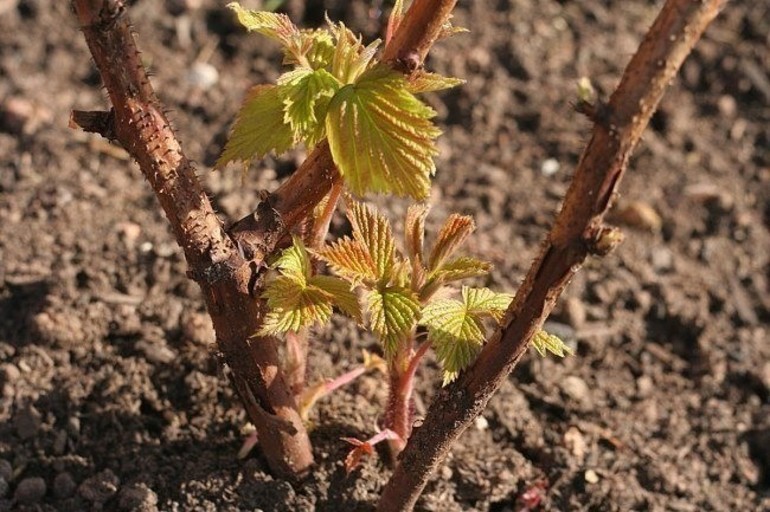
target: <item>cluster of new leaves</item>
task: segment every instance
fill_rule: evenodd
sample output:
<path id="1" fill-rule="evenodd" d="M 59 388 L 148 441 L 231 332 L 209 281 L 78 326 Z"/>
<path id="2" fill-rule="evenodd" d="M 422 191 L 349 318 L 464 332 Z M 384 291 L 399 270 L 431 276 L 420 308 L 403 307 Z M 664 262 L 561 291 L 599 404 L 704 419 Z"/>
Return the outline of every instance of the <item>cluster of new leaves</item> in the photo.
<path id="1" fill-rule="evenodd" d="M 483 288 L 461 287 L 460 299 L 448 297 L 446 285 L 459 280 L 486 275 L 491 267 L 490 263 L 471 257 L 454 255 L 475 228 L 471 217 L 453 214 L 446 220 L 429 252 L 424 249 L 424 231 L 427 207 L 415 204 L 408 210 L 405 223 L 406 255 L 397 248 L 390 222 L 378 212 L 363 203 L 350 200 L 348 204 L 347 215 L 352 227 L 352 237 L 344 237 L 312 253 L 328 266 L 337 277 L 313 275 L 309 252 L 298 236 L 273 265 L 279 274 L 268 285 L 264 294 L 270 310 L 260 334 L 277 334 L 327 322 L 334 306 L 364 324 L 364 314 L 369 328 L 381 341 L 386 357 L 392 358 L 402 349 L 410 347 L 419 324 L 427 329 L 428 338 L 443 369 L 445 383 L 454 379 L 458 373 L 472 362 L 488 336 L 488 320 L 499 323 L 512 300 L 511 295 Z M 573 352 L 561 339 L 544 331 L 538 331 L 532 345 L 542 356 L 549 352 L 562 357 Z"/>
<path id="2" fill-rule="evenodd" d="M 276 85 L 260 85 L 252 88 L 242 105 L 226 146 L 216 166 L 221 167 L 232 161 L 249 161 L 273 151 L 279 155 L 300 142 L 310 147 L 327 137 L 333 158 L 349 190 L 358 196 L 370 192 L 384 192 L 421 199 L 428 196 L 431 175 L 435 172 L 434 157 L 437 152 L 435 141 L 440 132 L 430 120 L 436 113 L 415 97 L 415 93 L 444 89 L 461 84 L 460 80 L 420 71 L 407 78 L 375 58 L 380 43 L 379 39 L 367 46 L 341 23 L 329 23 L 329 29 L 300 30 L 283 14 L 245 10 L 235 2 L 228 6 L 234 10 L 242 25 L 280 43 L 284 51 L 284 63 L 294 67 L 279 78 Z M 398 2 L 397 10 L 402 10 L 402 2 Z"/>
<path id="3" fill-rule="evenodd" d="M 269 310 L 259 334 L 265 336 L 291 331 L 296 332 L 303 328 L 318 324 L 325 324 L 331 316 L 334 305 L 350 316 L 361 322 L 361 312 L 356 295 L 352 292 L 349 284 L 341 279 L 324 275 L 314 275 L 308 252 L 299 238 L 295 237 L 292 246 L 282 252 L 279 258 L 273 263 L 272 268 L 278 271 L 278 275 L 274 276 L 266 287 L 263 297 L 267 300 Z"/>
<path id="4" fill-rule="evenodd" d="M 480 288 L 462 287 L 462 300 L 438 298 L 436 293 L 447 284 L 461 279 L 484 275 L 490 270 L 490 264 L 472 257 L 456 257 L 455 252 L 475 228 L 472 218 L 455 214 L 449 217 L 442 228 L 430 252 L 423 250 L 424 226 L 427 208 L 423 206 L 412 206 L 407 213 L 406 228 L 407 255 L 397 249 L 390 222 L 379 213 L 362 203 L 349 200 L 347 214 L 352 226 L 352 237 L 345 237 L 315 252 L 339 278 L 324 278 L 335 280 L 332 287 L 320 276 L 309 277 L 307 251 L 297 237 L 293 246 L 285 251 L 274 267 L 282 274 L 268 286 L 265 294 L 271 311 L 265 328 L 272 332 L 294 330 L 327 319 L 333 303 L 357 319 L 360 314 L 351 298 L 352 289 L 360 292 L 368 326 L 380 339 L 387 357 L 392 357 L 405 348 L 410 347 L 418 325 L 426 326 L 429 339 L 445 372 L 445 381 L 450 380 L 471 362 L 486 338 L 485 319 L 499 320 L 510 302 L 512 296 Z M 288 293 L 287 280 L 291 280 L 292 292 Z"/>

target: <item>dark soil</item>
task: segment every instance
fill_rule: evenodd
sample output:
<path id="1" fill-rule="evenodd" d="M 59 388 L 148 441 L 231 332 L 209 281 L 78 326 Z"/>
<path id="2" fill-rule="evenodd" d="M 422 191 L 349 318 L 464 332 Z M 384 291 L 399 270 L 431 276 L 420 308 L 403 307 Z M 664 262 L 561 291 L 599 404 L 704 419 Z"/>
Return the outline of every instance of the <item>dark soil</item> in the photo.
<path id="1" fill-rule="evenodd" d="M 121 149 L 67 127 L 70 109 L 103 109 L 108 103 L 68 3 L 62 0 L 3 0 L 0 9 L 0 510 L 367 510 L 373 507 L 390 471 L 374 457 L 348 477 L 341 465 L 348 447 L 339 437 L 371 435 L 384 398 L 381 378 L 366 377 L 319 404 L 313 418 L 316 471 L 297 485 L 272 479 L 260 454 L 237 461 L 245 416 L 212 355 L 213 333 L 196 286 L 185 278 L 186 267 L 150 189 Z M 673 82 L 629 170 L 612 220 L 623 226 L 628 240 L 609 258 L 591 261 L 571 285 L 549 325 L 577 348 L 577 356 L 562 360 L 528 355 L 426 490 L 420 510 L 523 510 L 525 493 L 546 510 L 770 510 L 770 3 L 745 0 L 731 2 Z M 454 210 L 475 215 L 478 225 L 470 251 L 496 263 L 488 286 L 512 291 L 523 276 L 560 202 L 591 126 L 571 108 L 578 78 L 588 76 L 608 95 L 659 7 L 659 1 L 478 0 L 461 2 L 455 20 L 472 31 L 436 46 L 429 67 L 467 80 L 465 87 L 429 97 L 444 128 L 430 227 Z M 219 2 L 138 0 L 129 9 L 156 86 L 221 215 L 230 222 L 251 210 L 261 189 L 272 189 L 301 162 L 302 153 L 255 163 L 245 178 L 236 170 L 209 172 L 244 92 L 251 83 L 273 81 L 280 70 L 276 46 L 239 31 Z M 363 348 L 377 349 L 373 340 L 342 320 L 313 339 L 311 381 L 354 367 Z M 377 34 L 381 2 L 307 1 L 305 25 L 321 24 L 324 10 L 370 36 Z M 425 403 L 440 382 L 432 361 L 419 378 Z M 405 203 L 387 201 L 388 213 L 401 216 Z"/>

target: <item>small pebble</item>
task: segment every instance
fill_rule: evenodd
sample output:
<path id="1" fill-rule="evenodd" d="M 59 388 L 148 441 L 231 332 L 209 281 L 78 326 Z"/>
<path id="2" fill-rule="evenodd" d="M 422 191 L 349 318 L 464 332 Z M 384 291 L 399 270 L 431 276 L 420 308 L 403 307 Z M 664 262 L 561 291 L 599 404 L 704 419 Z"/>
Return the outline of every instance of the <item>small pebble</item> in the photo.
<path id="1" fill-rule="evenodd" d="M 583 403 L 590 401 L 590 392 L 587 384 L 582 378 L 571 375 L 563 379 L 560 383 L 560 385 L 565 394 L 572 400 Z"/>
<path id="2" fill-rule="evenodd" d="M 659 272 L 671 270 L 673 263 L 673 254 L 671 250 L 666 247 L 657 247 L 652 250 L 651 257 L 651 263 L 654 269 Z"/>
<path id="3" fill-rule="evenodd" d="M 22 480 L 18 485 L 14 494 L 14 499 L 19 503 L 27 505 L 31 505 L 37 503 L 42 500 L 46 493 L 47 489 L 44 479 L 39 477 L 30 477 Z"/>
<path id="4" fill-rule="evenodd" d="M 65 452 L 67 445 L 68 438 L 66 430 L 59 430 L 56 435 L 53 445 L 52 450 L 55 455 L 61 455 Z"/>
<path id="5" fill-rule="evenodd" d="M 85 499 L 95 504 L 103 504 L 117 493 L 119 485 L 119 479 L 111 470 L 107 469 L 89 478 L 82 482 L 78 489 L 79 494 Z"/>
<path id="6" fill-rule="evenodd" d="M 122 489 L 119 494 L 118 504 L 119 510 L 148 512 L 157 510 L 158 497 L 156 493 L 144 484 L 140 483 L 135 485 L 129 486 Z"/>
<path id="7" fill-rule="evenodd" d="M 14 424 L 17 434 L 20 438 L 25 440 L 35 437 L 39 430 L 41 423 L 41 415 L 31 404 L 26 407 L 18 411 L 14 418 Z"/>
<path id="8" fill-rule="evenodd" d="M 477 430 L 482 431 L 489 429 L 489 425 L 488 421 L 484 416 L 480 415 L 474 420 L 474 425 Z"/>
<path id="9" fill-rule="evenodd" d="M 587 314 L 585 306 L 579 298 L 575 297 L 570 297 L 565 301 L 564 308 L 564 312 L 567 320 L 571 327 L 576 330 L 580 330 L 585 325 Z"/>
<path id="10" fill-rule="evenodd" d="M 208 63 L 199 61 L 194 63 L 186 76 L 187 80 L 190 84 L 203 90 L 207 90 L 214 86 L 219 80 L 219 74 L 217 69 L 212 65 Z"/>
<path id="11" fill-rule="evenodd" d="M 585 458 L 588 448 L 585 438 L 580 430 L 576 426 L 572 426 L 564 433 L 564 441 L 565 445 L 572 455 L 577 459 L 578 463 L 582 463 Z"/>
<path id="12" fill-rule="evenodd" d="M 599 482 L 599 475 L 593 470 L 587 470 L 584 475 L 585 481 L 590 484 L 595 484 Z"/>
<path id="13" fill-rule="evenodd" d="M 60 499 L 67 498 L 73 494 L 76 488 L 76 483 L 69 472 L 63 472 L 56 475 L 53 482 L 53 492 L 55 496 Z"/>
<path id="14" fill-rule="evenodd" d="M 544 161 L 541 166 L 541 172 L 543 176 L 549 177 L 555 175 L 560 169 L 560 164 L 557 160 L 553 158 L 549 158 Z"/>
<path id="15" fill-rule="evenodd" d="M 177 356 L 177 354 L 163 343 L 157 341 L 139 340 L 135 345 L 136 350 L 142 352 L 147 360 L 154 363 L 167 364 L 175 360 Z"/>
<path id="16" fill-rule="evenodd" d="M 654 388 L 654 383 L 652 379 L 647 375 L 643 375 L 636 380 L 637 388 L 639 397 L 646 397 L 650 395 Z"/>
<path id="17" fill-rule="evenodd" d="M 20 370 L 13 364 L 7 363 L 0 366 L 0 381 L 4 383 L 12 384 L 20 378 L 21 374 Z"/>
<path id="18" fill-rule="evenodd" d="M 13 469 L 11 463 L 4 459 L 0 459 L 0 477 L 5 479 L 7 481 L 11 481 L 13 473 Z"/>
<path id="19" fill-rule="evenodd" d="M 616 215 L 619 221 L 629 226 L 653 232 L 658 232 L 662 227 L 663 222 L 660 216 L 650 204 L 640 201 L 633 201 L 620 210 Z"/>
<path id="20" fill-rule="evenodd" d="M 760 375 L 760 379 L 767 390 L 770 391 L 770 362 L 765 362 L 761 370 Z"/>

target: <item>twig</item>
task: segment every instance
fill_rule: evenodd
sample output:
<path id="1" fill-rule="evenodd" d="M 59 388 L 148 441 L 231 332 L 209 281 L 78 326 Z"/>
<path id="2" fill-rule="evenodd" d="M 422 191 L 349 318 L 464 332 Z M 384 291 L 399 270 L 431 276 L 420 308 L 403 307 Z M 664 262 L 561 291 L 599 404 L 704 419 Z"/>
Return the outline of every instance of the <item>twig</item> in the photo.
<path id="1" fill-rule="evenodd" d="M 726 0 L 668 0 L 626 69 L 621 82 L 605 109 L 604 122 L 595 124 L 592 137 L 580 161 L 562 209 L 540 253 L 520 287 L 501 327 L 484 348 L 475 363 L 453 383 L 442 390 L 434 400 L 421 427 L 415 429 L 395 471 L 380 500 L 378 510 L 382 512 L 411 510 L 431 475 L 444 460 L 452 444 L 480 413 L 522 356 L 534 335 L 541 327 L 562 291 L 589 254 L 605 255 L 619 242 L 619 232 L 604 225 L 603 219 L 630 157 L 666 87 L 705 29 L 717 14 Z"/>
<path id="2" fill-rule="evenodd" d="M 200 286 L 214 325 L 219 349 L 234 375 L 242 399 L 247 405 L 256 403 L 260 408 L 246 407 L 251 420 L 260 432 L 265 455 L 273 471 L 284 476 L 295 476 L 307 470 L 313 461 L 308 437 L 298 413 L 295 401 L 280 371 L 276 340 L 271 338 L 252 344 L 249 337 L 258 329 L 262 314 L 259 302 L 237 292 L 238 270 L 246 264 L 233 242 L 226 234 L 168 121 L 149 81 L 134 40 L 123 3 L 116 0 L 73 0 L 73 5 L 90 50 L 99 69 L 113 107 L 110 112 L 86 114 L 75 112 L 71 120 L 87 130 L 94 131 L 120 143 L 138 163 L 143 174 L 152 187 L 185 254 L 189 268 L 189 274 Z M 276 423 L 290 425 L 285 429 L 273 428 Z"/>

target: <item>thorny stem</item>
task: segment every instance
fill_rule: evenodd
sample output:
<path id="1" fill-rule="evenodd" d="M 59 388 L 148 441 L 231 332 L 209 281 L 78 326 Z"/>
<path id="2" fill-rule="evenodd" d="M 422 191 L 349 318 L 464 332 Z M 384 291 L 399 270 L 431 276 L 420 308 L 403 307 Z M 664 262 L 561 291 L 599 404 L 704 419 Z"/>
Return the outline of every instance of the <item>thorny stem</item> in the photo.
<path id="1" fill-rule="evenodd" d="M 424 341 L 415 352 L 411 347 L 407 349 L 409 354 L 405 357 L 396 357 L 389 367 L 389 395 L 386 409 L 384 426 L 398 434 L 397 438 L 390 439 L 389 446 L 392 465 L 396 465 L 398 457 L 403 450 L 411 433 L 414 416 L 413 398 L 415 374 L 424 355 L 430 347 L 430 342 Z"/>
<path id="2" fill-rule="evenodd" d="M 92 55 L 99 69 L 113 107 L 111 112 L 73 113 L 73 123 L 117 141 L 132 155 L 155 192 L 188 263 L 190 276 L 199 284 L 215 329 L 219 351 L 232 372 L 232 380 L 252 422 L 260 431 L 266 458 L 273 472 L 281 476 L 293 477 L 304 473 L 313 462 L 309 439 L 298 413 L 296 403 L 280 369 L 276 338 L 268 338 L 253 342 L 251 336 L 259 327 L 263 313 L 261 302 L 238 292 L 239 269 L 248 268 L 232 240 L 227 236 L 204 191 L 192 165 L 184 154 L 148 78 L 140 57 L 123 3 L 116 0 L 73 0 L 73 6 Z"/>
<path id="3" fill-rule="evenodd" d="M 381 512 L 412 510 L 429 477 L 444 460 L 452 444 L 480 413 L 519 360 L 555 304 L 557 299 L 589 254 L 605 255 L 620 241 L 619 232 L 604 225 L 603 220 L 633 151 L 669 83 L 703 32 L 725 4 L 727 0 L 668 0 L 626 69 L 621 82 L 607 105 L 599 109 L 591 139 L 582 156 L 562 208 L 538 258 L 534 262 L 513 301 L 500 328 L 485 346 L 474 364 L 435 398 L 422 425 L 414 431 L 401 457 L 400 462 L 382 495 L 377 509 Z"/>

